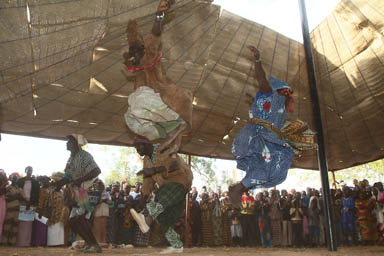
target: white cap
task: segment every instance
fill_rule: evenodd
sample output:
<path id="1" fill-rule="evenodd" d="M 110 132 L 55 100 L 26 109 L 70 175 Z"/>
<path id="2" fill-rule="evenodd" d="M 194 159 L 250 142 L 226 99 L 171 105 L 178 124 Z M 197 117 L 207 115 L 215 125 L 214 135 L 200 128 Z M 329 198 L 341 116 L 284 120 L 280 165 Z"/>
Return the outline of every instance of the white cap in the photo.
<path id="1" fill-rule="evenodd" d="M 71 134 L 71 136 L 73 136 L 77 141 L 79 146 L 83 146 L 87 144 L 88 142 L 86 138 L 84 138 L 86 137 L 80 134 Z"/>

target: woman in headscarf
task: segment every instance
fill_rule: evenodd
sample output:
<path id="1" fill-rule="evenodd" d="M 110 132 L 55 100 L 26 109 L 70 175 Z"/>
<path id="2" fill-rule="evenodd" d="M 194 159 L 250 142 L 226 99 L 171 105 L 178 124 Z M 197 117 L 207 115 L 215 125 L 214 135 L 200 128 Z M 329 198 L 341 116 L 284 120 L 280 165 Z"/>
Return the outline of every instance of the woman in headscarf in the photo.
<path id="1" fill-rule="evenodd" d="M 359 191 L 358 198 L 355 202 L 355 206 L 357 210 L 357 216 L 359 223 L 361 231 L 361 241 L 365 244 L 374 244 L 377 240 L 378 236 L 377 235 L 376 219 L 372 212 L 375 206 L 375 202 L 371 199 L 372 195 L 369 191 Z"/>
<path id="2" fill-rule="evenodd" d="M 202 196 L 202 200 L 200 203 L 201 213 L 202 233 L 201 231 L 202 239 L 202 246 L 209 247 L 213 246 L 213 237 L 212 220 L 211 216 L 212 210 L 212 206 L 209 200 L 209 194 L 207 193 L 203 193 Z"/>
<path id="3" fill-rule="evenodd" d="M 281 246 L 283 238 L 282 235 L 282 209 L 281 204 L 280 197 L 278 194 L 277 190 L 272 190 L 271 194 L 270 209 L 269 215 L 271 228 L 272 238 L 272 246 L 277 247 Z"/>
<path id="4" fill-rule="evenodd" d="M 229 196 L 228 192 L 224 192 L 224 199 L 221 200 L 222 221 L 223 225 L 223 244 L 226 246 L 230 246 L 232 245 L 231 228 L 231 223 L 230 214 L 232 207 L 232 205 L 230 203 Z"/>
<path id="5" fill-rule="evenodd" d="M 320 211 L 321 211 L 319 199 L 316 195 L 314 195 L 310 197 L 310 198 L 307 216 L 308 216 L 309 234 L 309 245 L 312 247 L 317 247 L 320 243 Z"/>
<path id="6" fill-rule="evenodd" d="M 35 245 L 38 246 L 46 246 L 47 244 L 48 225 L 47 224 L 42 222 L 42 217 L 48 217 L 49 215 L 49 207 L 48 209 L 49 201 L 49 186 L 50 178 L 47 176 L 41 176 L 36 179 L 40 182 L 41 186 L 39 193 L 39 197 L 38 204 L 36 211 L 38 215 L 39 219 L 35 221 Z"/>
<path id="7" fill-rule="evenodd" d="M 271 247 L 272 245 L 272 239 L 270 226 L 270 222 L 268 217 L 269 209 L 269 204 L 265 198 L 264 197 L 263 193 L 259 192 L 256 196 L 256 208 L 258 212 L 258 223 L 260 234 L 262 247 Z"/>
<path id="8" fill-rule="evenodd" d="M 3 226 L 3 231 L 1 243 L 9 245 L 15 245 L 16 243 L 19 223 L 18 219 L 19 213 L 20 203 L 25 200 L 24 197 L 24 193 L 22 189 L 18 187 L 17 182 L 20 176 L 18 173 L 12 173 L 9 177 L 10 182 L 11 180 L 11 185 L 7 186 L 5 195 L 7 206 L 6 215 L 5 220 Z"/>
<path id="9" fill-rule="evenodd" d="M 63 213 L 65 212 L 64 199 L 64 195 L 59 187 L 50 188 L 49 195 L 49 201 L 48 206 L 49 210 L 48 217 L 48 235 L 47 246 L 57 246 L 65 244 L 65 223 L 66 219 L 63 218 Z M 55 181 L 61 180 L 65 174 L 58 172 L 52 174 L 51 179 Z"/>
<path id="10" fill-rule="evenodd" d="M 212 212 L 211 216 L 212 220 L 213 236 L 213 242 L 214 246 L 222 246 L 223 244 L 223 228 L 222 217 L 221 206 L 217 192 L 216 194 L 215 192 L 212 201 L 211 199 L 212 208 Z"/>
<path id="11" fill-rule="evenodd" d="M 376 207 L 375 209 L 377 222 L 378 234 L 378 243 L 380 244 L 384 244 L 384 197 L 383 184 L 380 182 L 376 182 L 373 189 L 375 195 L 376 201 Z"/>
<path id="12" fill-rule="evenodd" d="M 6 213 L 6 201 L 5 197 L 6 191 L 6 186 L 8 183 L 7 177 L 5 172 L 3 171 L 5 170 L 0 169 L 0 241 L 1 241 L 3 226 L 4 221 Z"/>

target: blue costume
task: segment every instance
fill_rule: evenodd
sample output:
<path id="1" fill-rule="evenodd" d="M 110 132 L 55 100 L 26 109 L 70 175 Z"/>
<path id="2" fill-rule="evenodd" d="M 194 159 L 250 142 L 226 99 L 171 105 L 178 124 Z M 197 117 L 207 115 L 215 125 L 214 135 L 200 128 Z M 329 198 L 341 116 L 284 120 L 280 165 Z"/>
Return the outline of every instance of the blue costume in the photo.
<path id="1" fill-rule="evenodd" d="M 232 153 L 235 157 L 237 162 L 237 168 L 246 172 L 246 175 L 242 181 L 243 185 L 248 188 L 253 188 L 262 187 L 266 188 L 273 187 L 281 183 L 286 179 L 287 173 L 294 155 L 294 151 L 286 142 L 282 140 L 274 133 L 268 129 L 260 125 L 250 123 L 243 127 L 236 136 L 232 146 Z M 273 93 L 264 93 L 258 92 L 250 110 L 250 118 L 259 118 L 267 121 L 280 130 L 283 126 L 286 114 L 285 103 L 286 97 L 278 94 L 276 90 L 280 89 L 289 88 L 288 84 L 274 77 L 270 77 L 269 83 Z"/>
<path id="2" fill-rule="evenodd" d="M 341 212 L 342 216 L 342 222 L 343 230 L 346 231 L 354 232 L 355 228 L 355 200 L 351 197 L 347 197 L 349 198 L 342 197 L 341 204 L 342 204 L 342 208 Z"/>

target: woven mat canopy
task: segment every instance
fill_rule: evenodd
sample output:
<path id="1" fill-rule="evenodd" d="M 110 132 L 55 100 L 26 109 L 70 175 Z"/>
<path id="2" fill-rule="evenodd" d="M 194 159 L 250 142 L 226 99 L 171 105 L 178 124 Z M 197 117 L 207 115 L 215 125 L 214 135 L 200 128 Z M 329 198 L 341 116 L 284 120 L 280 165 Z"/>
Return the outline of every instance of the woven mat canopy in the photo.
<path id="1" fill-rule="evenodd" d="M 71 133 L 83 133 L 90 142 L 117 145 L 131 145 L 133 136 L 125 124 L 123 116 L 127 109 L 127 97 L 133 91 L 134 77 L 124 71 L 122 54 L 128 50 L 125 31 L 128 19 L 137 19 L 140 31 L 143 35 L 150 33 L 158 0 L 40 0 L 18 1 L 0 1 L 0 104 L 0 132 L 60 139 Z M 194 155 L 227 159 L 233 159 L 230 149 L 235 134 L 246 124 L 249 106 L 246 101 L 245 93 L 255 94 L 250 55 L 246 45 L 254 45 L 261 49 L 263 63 L 266 73 L 288 82 L 294 90 L 295 104 L 294 112 L 288 116 L 288 120 L 301 119 L 314 128 L 303 45 L 268 28 L 235 15 L 207 1 L 180 0 L 166 16 L 163 37 L 163 64 L 167 73 L 177 84 L 194 91 L 194 107 L 193 128 L 189 135 L 184 137 L 182 152 Z M 335 9 L 311 34 L 317 81 L 319 90 L 329 169 L 336 170 L 375 160 L 384 157 L 384 82 L 384 51 L 383 42 L 384 20 L 384 0 L 342 0 Z M 297 156 L 292 167 L 318 169 L 316 151 L 310 151 Z"/>

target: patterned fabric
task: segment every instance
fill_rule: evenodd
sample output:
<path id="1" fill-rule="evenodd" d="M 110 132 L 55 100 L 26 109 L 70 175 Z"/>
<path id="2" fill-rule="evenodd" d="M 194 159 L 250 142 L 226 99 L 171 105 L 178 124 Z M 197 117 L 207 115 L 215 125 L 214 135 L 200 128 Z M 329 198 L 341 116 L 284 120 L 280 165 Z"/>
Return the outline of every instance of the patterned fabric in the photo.
<path id="1" fill-rule="evenodd" d="M 75 180 L 86 175 L 90 172 L 98 167 L 91 154 L 81 149 L 74 155 L 76 156 L 71 156 L 68 161 L 65 171 L 65 177 L 72 180 Z M 92 184 L 92 180 L 83 183 L 80 188 L 74 186 L 70 186 L 69 194 L 74 200 L 78 205 L 73 206 L 70 214 L 70 218 L 82 215 L 87 213 L 86 218 L 90 219 L 92 212 L 94 209 L 89 202 L 88 193 L 88 189 Z"/>
<path id="2" fill-rule="evenodd" d="M 164 211 L 157 215 L 156 220 L 161 226 L 165 232 L 169 227 L 173 227 L 175 223 L 179 220 L 182 215 L 185 208 L 185 199 L 187 191 L 183 185 L 178 183 L 169 183 L 161 186 L 156 193 L 155 202 L 161 204 L 164 210 Z"/>
<path id="3" fill-rule="evenodd" d="M 212 246 L 213 244 L 213 235 L 212 228 L 211 209 L 211 205 L 209 201 L 202 201 L 200 206 L 201 208 L 202 234 L 201 232 L 202 237 L 202 245 L 205 246 Z"/>
<path id="4" fill-rule="evenodd" d="M 38 205 L 36 209 L 36 212 L 42 216 L 48 217 L 49 213 L 49 189 L 47 188 L 41 188 L 39 192 L 39 200 Z"/>
<path id="5" fill-rule="evenodd" d="M 355 202 L 353 198 L 349 197 L 350 198 L 345 198 L 343 197 L 341 201 L 342 203 L 342 220 L 343 230 L 346 231 L 354 232 L 355 228 Z"/>
<path id="6" fill-rule="evenodd" d="M 246 175 L 242 181 L 243 185 L 248 188 L 267 187 L 265 188 L 273 187 L 283 182 L 286 178 L 294 153 L 293 149 L 284 141 L 279 138 L 274 132 L 260 125 L 250 123 L 243 127 L 236 136 L 232 146 L 232 153 L 235 157 L 237 162 L 237 168 L 246 172 Z M 264 120 L 271 124 L 275 127 L 280 130 L 284 124 L 286 112 L 285 107 L 285 97 L 279 95 L 276 91 L 281 84 L 276 86 L 275 79 L 269 81 L 274 93 L 264 93 L 258 92 L 255 100 L 250 109 L 250 118 L 259 118 Z"/>
<path id="7" fill-rule="evenodd" d="M 153 140 L 166 137 L 166 135 L 179 126 L 182 120 L 180 119 L 178 114 L 166 105 L 161 98 L 159 93 L 156 93 L 152 88 L 145 86 L 141 86 L 128 96 L 128 103 L 129 107 L 124 116 L 127 125 L 134 133 L 145 137 L 152 141 Z"/>
<path id="8" fill-rule="evenodd" d="M 282 236 L 281 221 L 279 220 L 273 219 L 275 220 L 270 220 L 271 229 L 272 237 L 272 242 L 273 246 L 280 246 L 282 243 Z"/>
<path id="9" fill-rule="evenodd" d="M 355 203 L 355 206 L 357 210 L 357 215 L 360 226 L 361 232 L 361 236 L 362 241 L 377 241 L 378 238 L 377 233 L 376 220 L 374 216 L 372 215 L 372 211 L 374 207 L 374 201 L 372 200 L 362 200 L 358 199 Z"/>
<path id="10" fill-rule="evenodd" d="M 307 124 L 300 120 L 297 120 L 293 122 L 288 122 L 290 121 L 285 122 L 283 128 L 280 130 L 275 127 L 270 123 L 262 119 L 258 118 L 253 118 L 247 121 L 254 124 L 259 125 L 269 130 L 278 136 L 282 140 L 287 142 L 293 149 L 297 154 L 301 151 L 309 150 L 315 148 L 316 148 L 315 139 L 315 133 L 308 128 Z"/>
<path id="11" fill-rule="evenodd" d="M 183 247 L 183 244 L 181 240 L 179 235 L 173 228 L 169 227 L 167 231 L 165 232 L 165 236 L 167 240 L 171 246 L 171 247 L 175 248 L 179 248 Z"/>
<path id="12" fill-rule="evenodd" d="M 231 221 L 229 217 L 230 208 L 230 204 L 229 199 L 223 199 L 221 202 L 222 207 L 221 208 L 222 212 L 222 216 L 223 234 L 223 244 L 226 246 L 230 246 L 232 245 L 231 232 Z"/>
<path id="13" fill-rule="evenodd" d="M 212 203 L 212 215 L 211 213 L 212 221 L 213 241 L 214 246 L 222 246 L 223 244 L 223 227 L 222 218 L 220 201 L 218 200 L 213 200 Z"/>
<path id="14" fill-rule="evenodd" d="M 133 221 L 132 229 L 134 233 L 133 244 L 134 246 L 139 247 L 144 247 L 148 246 L 152 231 L 152 230 L 153 224 L 150 229 L 149 232 L 145 233 L 142 232 L 139 227 L 135 221 Z M 149 213 L 147 209 L 145 207 L 142 213 L 145 217 L 149 216 Z"/>
<path id="15" fill-rule="evenodd" d="M 61 221 L 64 205 L 64 195 L 60 192 L 54 191 L 50 194 L 49 205 L 50 213 L 48 217 L 48 225 L 51 226 Z"/>
<path id="16" fill-rule="evenodd" d="M 253 196 L 249 196 L 243 195 L 242 198 L 242 203 L 241 214 L 247 214 L 251 215 L 255 214 L 255 208 L 254 201 L 255 201 Z"/>
<path id="17" fill-rule="evenodd" d="M 377 222 L 378 234 L 378 240 L 380 244 L 384 244 L 384 191 L 380 191 L 379 194 L 376 207 Z"/>
<path id="18" fill-rule="evenodd" d="M 114 218 L 114 214 L 111 215 L 113 216 L 109 216 L 107 220 L 107 238 L 106 242 L 111 244 L 115 243 L 115 234 L 116 226 L 114 222 L 115 216 Z"/>
<path id="19" fill-rule="evenodd" d="M 91 154 L 81 149 L 75 154 L 77 155 L 74 156 L 69 158 L 65 171 L 65 177 L 74 180 L 84 176 L 96 168 L 98 168 L 98 166 L 94 160 Z"/>
<path id="20" fill-rule="evenodd" d="M 152 201 L 148 203 L 147 203 L 146 207 L 150 215 L 155 219 L 164 211 L 164 207 L 159 203 Z"/>
<path id="21" fill-rule="evenodd" d="M 264 247 L 268 247 L 272 246 L 272 240 L 270 228 L 270 223 L 268 218 L 264 216 L 259 216 L 258 218 L 258 222 L 260 233 L 262 245 Z"/>
<path id="22" fill-rule="evenodd" d="M 150 237 L 151 237 L 151 230 L 148 232 L 144 234 L 140 229 L 138 225 L 134 221 L 133 227 L 134 233 L 135 231 L 134 238 L 133 242 L 134 246 L 139 247 L 144 247 L 148 246 Z"/>
<path id="23" fill-rule="evenodd" d="M 11 198 L 17 196 L 24 196 L 23 190 L 20 188 L 16 186 L 11 185 L 6 188 L 6 196 L 7 209 L 5 218 L 3 226 L 3 233 L 1 239 L 1 243 L 6 244 L 15 245 L 16 243 L 17 234 L 18 230 L 18 220 L 20 203 L 18 199 L 13 200 L 7 199 L 7 198 Z"/>

